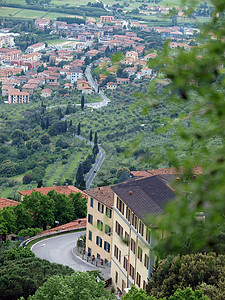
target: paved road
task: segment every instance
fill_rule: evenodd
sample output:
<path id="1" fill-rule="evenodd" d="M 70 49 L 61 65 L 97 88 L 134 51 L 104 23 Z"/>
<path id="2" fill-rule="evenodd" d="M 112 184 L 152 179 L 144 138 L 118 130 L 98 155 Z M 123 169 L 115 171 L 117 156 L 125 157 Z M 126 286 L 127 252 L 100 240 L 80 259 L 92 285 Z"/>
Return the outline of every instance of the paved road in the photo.
<path id="1" fill-rule="evenodd" d="M 81 232 L 78 232 L 61 235 L 43 240 L 38 242 L 31 247 L 32 252 L 38 257 L 42 259 L 46 259 L 52 263 L 56 263 L 71 267 L 74 271 L 85 271 L 100 270 L 103 274 L 105 279 L 109 279 L 109 269 L 98 268 L 89 263 L 88 263 L 77 256 L 73 254 L 72 250 L 73 250 L 79 237 L 85 234 L 85 230 Z"/>
<path id="2" fill-rule="evenodd" d="M 85 179 L 86 183 L 86 188 L 89 189 L 93 180 L 101 166 L 105 158 L 105 152 L 101 146 L 99 145 L 98 144 L 99 150 L 99 152 L 96 158 L 96 160 L 92 167 L 88 173 Z M 86 142 L 88 144 L 92 146 L 94 146 L 94 143 L 86 139 L 85 137 L 79 136 L 75 134 L 74 137 L 75 137 Z"/>
<path id="3" fill-rule="evenodd" d="M 100 89 L 99 94 L 102 98 L 102 101 L 97 103 L 85 104 L 89 107 L 96 108 L 100 108 L 104 106 L 107 106 L 110 101 L 110 99 L 106 96 L 102 90 L 101 91 Z M 98 91 L 98 86 L 96 82 L 93 78 L 91 74 L 91 68 L 92 64 L 89 64 L 86 68 L 85 74 L 90 85 L 97 93 Z"/>

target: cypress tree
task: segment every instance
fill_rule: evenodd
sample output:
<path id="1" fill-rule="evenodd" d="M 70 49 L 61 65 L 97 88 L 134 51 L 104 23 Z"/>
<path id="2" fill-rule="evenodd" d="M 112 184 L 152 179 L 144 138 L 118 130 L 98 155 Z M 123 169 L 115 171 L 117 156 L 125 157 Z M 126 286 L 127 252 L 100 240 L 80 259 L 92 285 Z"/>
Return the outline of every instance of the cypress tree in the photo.
<path id="1" fill-rule="evenodd" d="M 90 138 L 89 138 L 91 142 L 93 139 L 93 137 L 92 130 L 90 130 Z"/>
<path id="2" fill-rule="evenodd" d="M 80 122 L 78 125 L 77 134 L 80 135 L 81 127 Z"/>
<path id="3" fill-rule="evenodd" d="M 81 101 L 81 109 L 83 112 L 84 108 L 84 96 L 82 94 Z"/>
<path id="4" fill-rule="evenodd" d="M 94 140 L 94 144 L 97 145 L 98 143 L 98 141 L 97 132 L 95 132 Z"/>

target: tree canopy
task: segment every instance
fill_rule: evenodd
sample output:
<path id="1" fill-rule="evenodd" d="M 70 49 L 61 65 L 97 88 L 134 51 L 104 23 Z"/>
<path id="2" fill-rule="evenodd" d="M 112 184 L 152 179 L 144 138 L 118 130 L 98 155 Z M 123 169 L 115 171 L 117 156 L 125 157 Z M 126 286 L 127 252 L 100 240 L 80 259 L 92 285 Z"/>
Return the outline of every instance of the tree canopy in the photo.
<path id="1" fill-rule="evenodd" d="M 109 292 L 105 290 L 105 282 L 99 278 L 96 278 L 92 272 L 74 272 L 72 275 L 63 277 L 59 275 L 49 278 L 46 283 L 36 291 L 36 293 L 28 298 L 30 300 L 40 300 L 44 299 L 49 300 L 57 299 L 72 300 L 76 299 L 83 300 L 89 299 L 96 300 L 109 300 L 115 299 L 115 296 L 110 294 Z"/>

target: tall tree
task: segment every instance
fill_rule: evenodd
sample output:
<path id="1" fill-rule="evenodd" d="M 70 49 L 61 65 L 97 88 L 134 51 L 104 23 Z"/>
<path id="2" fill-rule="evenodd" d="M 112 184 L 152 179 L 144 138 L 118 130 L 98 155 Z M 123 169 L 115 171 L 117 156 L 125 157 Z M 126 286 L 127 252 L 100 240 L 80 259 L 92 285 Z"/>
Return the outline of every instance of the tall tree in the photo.
<path id="1" fill-rule="evenodd" d="M 84 108 L 84 102 L 85 98 L 84 100 L 84 95 L 82 95 L 81 100 L 81 109 L 83 112 Z"/>
<path id="2" fill-rule="evenodd" d="M 92 141 L 93 137 L 92 130 L 90 130 L 90 135 L 89 140 Z"/>
<path id="3" fill-rule="evenodd" d="M 98 143 L 98 141 L 97 132 L 95 132 L 94 140 L 94 144 L 97 145 Z"/>
<path id="4" fill-rule="evenodd" d="M 77 130 L 77 134 L 80 135 L 81 130 L 81 126 L 80 122 L 79 122 Z"/>

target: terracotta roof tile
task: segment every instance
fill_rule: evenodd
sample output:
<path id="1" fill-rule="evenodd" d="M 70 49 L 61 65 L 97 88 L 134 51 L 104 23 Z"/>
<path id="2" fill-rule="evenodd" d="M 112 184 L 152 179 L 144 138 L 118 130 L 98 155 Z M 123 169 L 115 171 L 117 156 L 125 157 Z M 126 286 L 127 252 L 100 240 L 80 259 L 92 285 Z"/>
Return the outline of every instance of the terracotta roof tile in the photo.
<path id="1" fill-rule="evenodd" d="M 85 193 L 89 195 L 91 197 L 108 206 L 108 207 L 112 207 L 114 203 L 114 194 L 111 188 L 111 186 L 102 186 L 104 187 L 99 187 L 91 189 L 85 190 Z"/>
<path id="2" fill-rule="evenodd" d="M 86 227 L 86 222 L 87 224 L 86 218 L 82 218 L 84 219 L 78 219 L 66 224 L 53 228 L 50 229 L 42 232 L 41 234 L 44 234 L 52 232 L 64 230 L 77 229 Z"/>
<path id="3" fill-rule="evenodd" d="M 83 198 L 87 197 L 87 194 L 81 190 L 71 185 L 67 186 L 59 186 L 49 187 L 35 188 L 32 190 L 19 191 L 20 194 L 24 196 L 27 195 L 29 196 L 33 192 L 37 191 L 45 195 L 47 195 L 49 191 L 55 190 L 57 193 L 64 194 L 67 196 L 68 196 L 72 193 L 76 193 L 80 192 L 81 193 Z"/>
<path id="4" fill-rule="evenodd" d="M 1 210 L 5 207 L 10 206 L 14 206 L 19 204 L 21 202 L 19 202 L 12 200 L 0 197 L 0 210 Z"/>

